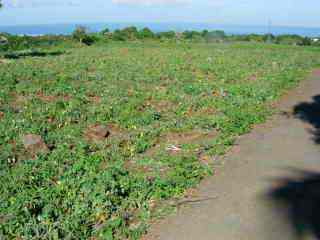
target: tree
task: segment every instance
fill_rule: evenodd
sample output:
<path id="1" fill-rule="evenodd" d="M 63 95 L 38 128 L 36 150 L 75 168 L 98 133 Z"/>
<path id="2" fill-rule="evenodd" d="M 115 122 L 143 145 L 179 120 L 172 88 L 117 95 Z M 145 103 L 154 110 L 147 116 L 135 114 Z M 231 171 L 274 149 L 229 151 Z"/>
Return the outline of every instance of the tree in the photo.
<path id="1" fill-rule="evenodd" d="M 134 26 L 130 26 L 128 27 L 127 27 L 121 30 L 124 35 L 125 35 L 127 39 L 132 40 L 134 40 L 138 38 L 139 36 L 139 34 L 137 28 Z"/>
<path id="2" fill-rule="evenodd" d="M 109 34 L 110 32 L 109 28 L 106 28 L 102 30 L 101 33 L 101 34 L 106 35 L 104 34 Z"/>
<path id="3" fill-rule="evenodd" d="M 78 40 L 81 44 L 83 41 L 83 40 L 86 36 L 87 35 L 87 31 L 86 27 L 82 26 L 77 26 L 72 35 L 74 39 Z"/>
<path id="4" fill-rule="evenodd" d="M 205 38 L 207 42 L 220 42 L 224 40 L 225 40 L 226 36 L 225 32 L 221 30 L 214 30 L 216 31 L 211 31 L 206 33 L 204 36 L 204 38 Z"/>
<path id="5" fill-rule="evenodd" d="M 185 31 L 183 32 L 183 36 L 185 39 L 189 39 L 189 40 L 197 38 L 201 36 L 201 33 L 200 33 L 196 31 Z"/>
<path id="6" fill-rule="evenodd" d="M 161 32 L 157 34 L 157 37 L 161 39 L 161 38 L 172 39 L 176 37 L 176 33 L 173 31 L 169 31 L 165 32 Z"/>
<path id="7" fill-rule="evenodd" d="M 204 29 L 201 33 L 201 36 L 205 38 L 208 36 L 209 32 L 209 31 L 205 29 L 205 31 Z"/>
<path id="8" fill-rule="evenodd" d="M 127 39 L 127 37 L 121 30 L 117 29 L 113 32 L 112 37 L 112 39 L 116 41 L 126 41 Z"/>
<path id="9" fill-rule="evenodd" d="M 155 34 L 148 28 L 146 27 L 142 29 L 139 33 L 140 37 L 144 39 L 145 38 L 154 38 Z"/>
<path id="10" fill-rule="evenodd" d="M 303 41 L 303 37 L 300 36 L 295 34 L 286 34 L 284 35 L 280 35 L 276 37 L 276 43 L 281 44 L 293 45 L 297 45 Z"/>
<path id="11" fill-rule="evenodd" d="M 298 43 L 298 45 L 303 46 L 311 46 L 312 44 L 312 39 L 307 37 L 305 37 L 301 40 L 302 41 Z"/>
<path id="12" fill-rule="evenodd" d="M 95 39 L 93 37 L 89 36 L 88 32 L 86 27 L 82 26 L 77 26 L 75 30 L 72 35 L 73 38 L 81 43 L 83 43 L 87 45 L 92 45 L 94 43 Z"/>

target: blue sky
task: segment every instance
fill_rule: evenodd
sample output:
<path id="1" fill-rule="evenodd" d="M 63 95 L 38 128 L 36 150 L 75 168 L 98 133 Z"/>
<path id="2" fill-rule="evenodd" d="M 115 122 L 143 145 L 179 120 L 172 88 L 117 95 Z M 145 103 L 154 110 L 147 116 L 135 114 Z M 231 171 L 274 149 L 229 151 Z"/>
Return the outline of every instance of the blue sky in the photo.
<path id="1" fill-rule="evenodd" d="M 292 26 L 320 27 L 320 13 L 319 15 L 320 4 L 320 0 L 88 0 L 2 0 L 5 6 L 0 12 L 0 25 L 64 23 L 103 22 L 204 22 L 220 24 L 263 25 L 264 25 L 271 19 L 273 25 Z"/>

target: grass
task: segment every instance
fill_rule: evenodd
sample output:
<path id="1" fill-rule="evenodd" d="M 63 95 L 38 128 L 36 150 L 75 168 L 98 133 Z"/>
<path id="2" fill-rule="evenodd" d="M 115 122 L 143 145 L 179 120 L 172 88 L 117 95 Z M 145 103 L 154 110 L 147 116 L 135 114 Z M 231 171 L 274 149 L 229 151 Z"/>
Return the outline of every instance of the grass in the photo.
<path id="1" fill-rule="evenodd" d="M 66 49 L 67 54 L 27 57 L 0 63 L 0 185 L 0 237 L 11 239 L 137 239 L 146 231 L 150 219 L 160 214 L 163 204 L 169 199 L 182 197 L 203 178 L 212 172 L 211 165 L 215 156 L 223 154 L 238 136 L 249 131 L 254 124 L 263 122 L 272 112 L 271 103 L 288 89 L 294 86 L 313 68 L 320 65 L 320 50 L 313 48 L 251 44 L 167 44 L 151 43 L 145 44 L 111 43 L 105 46 L 97 46 Z M 31 156 L 22 144 L 22 137 L 27 134 L 39 134 L 48 147 L 50 152 Z M 97 139 L 91 139 L 92 130 L 97 126 L 103 127 L 108 131 Z"/>

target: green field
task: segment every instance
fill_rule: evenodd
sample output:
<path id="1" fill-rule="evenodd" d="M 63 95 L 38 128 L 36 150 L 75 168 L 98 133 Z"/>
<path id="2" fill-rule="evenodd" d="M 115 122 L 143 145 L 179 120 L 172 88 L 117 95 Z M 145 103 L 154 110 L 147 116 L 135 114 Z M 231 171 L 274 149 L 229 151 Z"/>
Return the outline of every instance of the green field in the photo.
<path id="1" fill-rule="evenodd" d="M 225 152 L 233 143 L 236 137 L 249 131 L 254 124 L 263 122 L 273 112 L 272 103 L 289 88 L 294 86 L 315 67 L 320 65 L 320 52 L 317 48 L 247 43 L 239 44 L 177 44 L 151 43 L 112 43 L 98 46 L 61 49 L 48 49 L 46 53 L 31 56 L 25 53 L 18 57 L 0 61 L 0 239 L 19 239 L 138 239 L 146 230 L 151 219 L 162 214 L 170 199 L 188 197 L 188 189 L 194 187 L 203 178 L 214 171 L 214 159 Z M 26 146 L 25 137 L 29 134 L 39 135 L 44 142 L 35 146 Z"/>

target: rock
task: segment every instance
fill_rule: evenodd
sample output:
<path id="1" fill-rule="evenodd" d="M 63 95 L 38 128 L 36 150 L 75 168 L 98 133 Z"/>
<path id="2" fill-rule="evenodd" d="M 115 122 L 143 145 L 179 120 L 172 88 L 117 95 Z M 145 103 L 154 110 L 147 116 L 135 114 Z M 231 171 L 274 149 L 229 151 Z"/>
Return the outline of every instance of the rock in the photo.
<path id="1" fill-rule="evenodd" d="M 103 141 L 111 134 L 107 126 L 102 125 L 98 124 L 97 124 L 89 126 L 87 129 L 86 129 L 84 134 L 86 138 L 89 142 L 99 142 Z"/>
<path id="2" fill-rule="evenodd" d="M 2 36 L 0 36 L 0 46 L 7 45 L 9 41 L 8 40 L 6 37 Z"/>
<path id="3" fill-rule="evenodd" d="M 28 152 L 34 156 L 40 153 L 48 153 L 49 151 L 48 147 L 47 146 L 40 135 L 31 134 L 27 134 L 22 137 L 22 141 L 25 148 Z"/>

